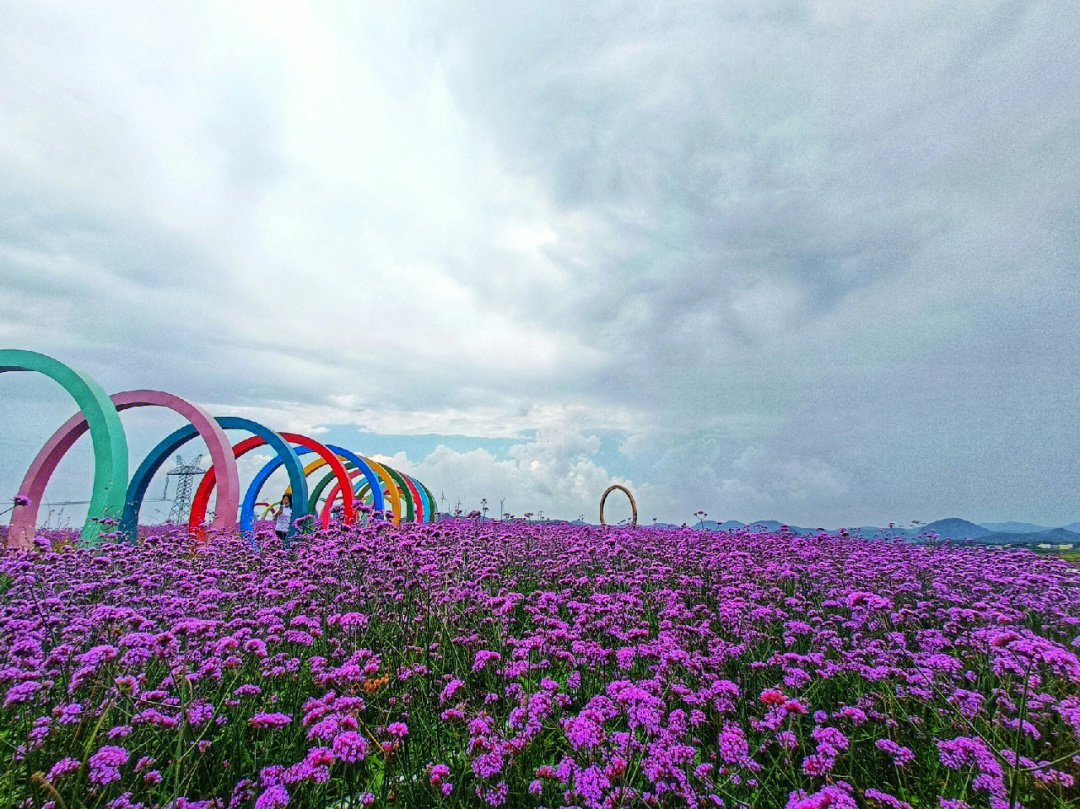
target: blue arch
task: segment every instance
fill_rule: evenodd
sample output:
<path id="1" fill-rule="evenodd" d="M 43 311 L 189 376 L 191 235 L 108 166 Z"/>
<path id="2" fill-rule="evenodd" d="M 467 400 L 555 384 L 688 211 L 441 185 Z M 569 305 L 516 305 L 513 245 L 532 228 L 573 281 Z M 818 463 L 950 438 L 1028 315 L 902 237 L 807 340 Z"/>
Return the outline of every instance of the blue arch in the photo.
<path id="1" fill-rule="evenodd" d="M 347 460 L 360 470 L 364 477 L 369 483 L 373 481 L 379 484 L 379 495 L 376 502 L 372 503 L 375 509 L 383 509 L 384 503 L 381 491 L 381 482 L 373 470 L 362 457 L 349 450 L 333 445 L 327 444 L 329 449 Z"/>
<path id="2" fill-rule="evenodd" d="M 146 491 L 154 475 L 169 456 L 199 434 L 192 425 L 188 425 L 177 430 L 165 438 L 150 451 L 132 478 L 128 487 L 119 532 L 133 541 L 136 537 L 138 516 Z M 252 420 L 240 417 L 219 417 L 215 419 L 224 430 L 234 429 L 246 431 L 263 439 L 276 454 L 278 465 L 285 463 L 294 492 L 304 492 L 301 509 L 306 510 L 307 496 L 307 486 L 302 467 L 297 454 L 290 445 L 275 432 Z M 246 521 L 242 509 L 240 524 L 241 531 L 250 532 L 253 528 L 253 506 Z"/>
<path id="3" fill-rule="evenodd" d="M 253 516 L 255 503 L 262 488 L 269 476 L 281 466 L 281 458 L 275 458 L 267 463 L 256 475 L 249 486 L 243 502 L 241 517 L 241 524 L 244 520 L 244 515 L 249 513 Z M 359 469 L 368 481 L 375 481 L 377 485 L 379 481 L 372 469 L 361 457 L 350 451 L 335 445 L 327 444 L 327 449 L 350 462 Z M 376 508 L 383 509 L 383 500 L 380 485 Z M 306 448 L 301 447 L 294 450 L 297 455 L 302 455 L 311 451 Z M 294 503 L 297 498 L 296 492 L 300 491 L 290 478 L 290 482 L 294 495 Z M 305 478 L 303 499 L 305 510 L 307 502 L 307 488 Z"/>

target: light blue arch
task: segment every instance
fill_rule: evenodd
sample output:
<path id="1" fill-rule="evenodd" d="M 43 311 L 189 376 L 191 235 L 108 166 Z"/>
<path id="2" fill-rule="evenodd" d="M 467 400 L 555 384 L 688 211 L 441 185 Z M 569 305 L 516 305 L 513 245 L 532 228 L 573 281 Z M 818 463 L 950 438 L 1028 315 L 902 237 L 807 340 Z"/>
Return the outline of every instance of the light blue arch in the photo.
<path id="1" fill-rule="evenodd" d="M 426 522 L 434 523 L 434 505 L 431 499 L 430 494 L 424 485 L 417 479 L 409 475 L 403 475 L 407 478 L 415 485 L 424 502 L 424 513 L 426 518 Z"/>

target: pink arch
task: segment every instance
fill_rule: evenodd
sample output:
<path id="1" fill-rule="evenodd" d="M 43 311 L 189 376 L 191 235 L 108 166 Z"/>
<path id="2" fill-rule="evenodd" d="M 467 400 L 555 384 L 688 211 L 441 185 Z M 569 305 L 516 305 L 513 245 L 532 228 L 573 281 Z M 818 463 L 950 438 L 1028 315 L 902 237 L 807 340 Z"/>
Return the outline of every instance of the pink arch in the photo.
<path id="1" fill-rule="evenodd" d="M 239 478 L 231 446 L 226 435 L 215 420 L 200 407 L 170 393 L 150 390 L 134 390 L 114 394 L 110 398 L 118 411 L 145 406 L 158 406 L 170 409 L 187 419 L 205 441 L 215 467 L 226 470 L 218 494 L 220 506 L 215 514 L 214 527 L 226 530 L 235 528 L 240 491 Z M 32 543 L 40 502 L 48 482 L 60 461 L 78 438 L 89 429 L 84 415 L 78 413 L 66 422 L 44 445 L 32 463 L 19 490 L 19 494 L 28 499 L 29 504 L 15 508 L 11 517 L 9 547 L 29 547 Z"/>

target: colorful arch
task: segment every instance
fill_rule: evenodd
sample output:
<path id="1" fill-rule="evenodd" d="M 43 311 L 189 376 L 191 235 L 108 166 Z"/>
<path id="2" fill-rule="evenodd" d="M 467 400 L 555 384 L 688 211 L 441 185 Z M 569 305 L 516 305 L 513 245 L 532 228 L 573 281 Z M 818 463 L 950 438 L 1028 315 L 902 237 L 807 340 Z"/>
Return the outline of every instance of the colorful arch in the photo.
<path id="1" fill-rule="evenodd" d="M 397 490 L 397 496 L 392 494 L 391 505 L 399 498 L 404 500 L 406 508 L 405 521 L 423 520 L 423 506 L 419 499 L 419 494 L 414 485 L 396 470 L 386 465 L 380 465 L 368 458 L 368 462 L 377 469 L 382 468 L 392 481 L 394 486 Z M 336 485 L 328 494 L 323 509 L 329 509 L 341 491 L 340 486 Z M 395 522 L 400 524 L 400 512 L 395 511 Z"/>
<path id="2" fill-rule="evenodd" d="M 399 478 L 404 485 L 398 487 L 400 492 L 405 496 L 408 507 L 410 498 L 415 505 L 415 509 L 411 514 L 407 506 L 406 521 L 414 520 L 419 522 L 430 521 L 425 519 L 428 512 L 428 508 L 423 499 L 422 492 L 415 486 L 415 482 L 407 476 L 402 475 L 389 467 L 384 467 L 390 475 L 397 474 L 395 481 Z M 363 481 L 354 485 L 354 493 L 361 501 L 366 502 L 368 495 L 372 495 L 373 500 L 375 494 L 384 495 L 380 486 L 372 487 L 369 482 Z M 339 490 L 336 485 L 328 494 L 324 508 L 329 508 L 339 495 Z"/>
<path id="3" fill-rule="evenodd" d="M 275 458 L 265 464 L 257 473 L 249 484 L 244 500 L 244 513 L 250 512 L 252 523 L 254 520 L 254 509 L 263 488 L 269 477 L 282 465 L 280 458 Z M 293 495 L 294 505 L 299 502 L 304 514 L 315 516 L 315 511 L 310 506 L 310 498 L 308 494 L 307 477 L 311 463 L 306 467 L 301 467 L 299 475 L 303 482 L 299 483 L 290 476 L 290 482 L 285 492 Z M 298 457 L 313 452 L 308 447 L 291 448 Z M 330 475 L 335 478 L 337 473 L 331 470 Z"/>
<path id="4" fill-rule="evenodd" d="M 134 475 L 129 485 L 120 530 L 126 536 L 134 540 L 137 530 L 137 520 L 145 494 L 150 482 L 167 458 L 198 434 L 193 427 L 189 426 L 180 429 L 169 435 L 150 451 Z M 264 444 L 270 447 L 286 466 L 291 480 L 298 481 L 302 487 L 304 483 L 300 462 L 292 448 L 280 435 L 261 424 L 247 418 L 230 416 L 214 419 L 221 430 L 241 430 L 251 433 L 258 441 L 248 439 L 249 445 L 238 454 L 236 447 L 228 446 L 228 439 L 222 434 L 228 447 L 226 467 L 230 464 L 235 468 L 235 461 L 245 452 Z M 227 509 L 232 516 L 234 526 L 236 519 L 236 507 L 223 502 L 219 492 L 219 506 L 216 510 L 214 527 L 217 527 L 217 517 Z M 240 530 L 247 532 L 253 529 L 253 517 L 245 521 L 245 511 L 241 507 Z"/>
<path id="5" fill-rule="evenodd" d="M 434 523 L 436 510 L 433 497 L 423 484 L 412 476 L 402 475 L 415 489 L 413 496 L 417 499 L 417 521 Z M 354 479 L 354 496 L 365 503 L 367 494 L 372 494 L 373 508 L 383 510 L 383 492 L 380 485 L 373 488 L 371 479 L 367 477 L 363 480 L 355 481 L 360 473 L 360 469 L 355 469 L 352 463 L 346 463 L 346 469 L 350 470 L 350 477 Z M 314 511 L 322 492 L 336 477 L 331 473 L 322 478 L 311 492 L 311 510 Z M 328 504 L 338 495 L 335 489 L 327 499 Z"/>
<path id="6" fill-rule="evenodd" d="M 345 465 L 349 471 L 349 475 L 353 480 L 354 497 L 356 502 L 366 504 L 371 501 L 373 509 L 383 511 L 385 507 L 385 498 L 389 497 L 389 490 L 384 491 L 380 481 L 375 481 L 380 484 L 373 488 L 370 481 L 365 478 L 357 480 L 361 473 L 359 469 L 353 468 L 351 463 Z M 317 498 L 321 496 L 322 492 L 331 482 L 335 482 L 335 476 L 331 473 L 322 478 L 313 491 L 312 496 L 313 502 L 317 502 Z M 324 506 L 325 510 L 332 503 L 328 498 Z M 335 499 L 338 491 L 334 490 L 333 494 Z"/>
<path id="7" fill-rule="evenodd" d="M 417 520 L 417 508 L 418 504 L 415 489 L 398 471 L 384 464 L 384 467 L 393 479 L 402 495 L 406 505 L 406 519 L 411 522 Z"/>
<path id="8" fill-rule="evenodd" d="M 378 491 L 378 489 L 373 489 L 366 481 L 356 484 L 354 487 L 354 492 L 357 498 L 366 503 L 371 499 L 373 499 L 373 492 Z M 385 495 L 385 492 L 381 493 Z"/>
<path id="9" fill-rule="evenodd" d="M 275 459 L 267 462 L 266 466 L 259 470 L 247 488 L 245 499 L 258 497 L 270 476 L 282 465 Z M 337 480 L 339 474 L 332 469 L 311 492 L 307 502 L 308 513 L 313 515 L 318 513 L 319 496 L 328 481 Z M 306 479 L 313 471 L 329 465 L 325 458 L 317 458 L 302 469 Z M 363 471 L 356 468 L 352 461 L 347 461 L 345 465 L 349 478 Z M 285 489 L 285 495 L 292 494 L 294 489 L 291 481 Z M 329 514 L 324 517 L 320 513 L 320 520 L 324 526 L 329 524 Z M 306 455 L 311 449 L 302 448 L 297 450 L 297 455 Z M 327 449 L 337 450 L 341 448 L 327 445 Z"/>
<path id="10" fill-rule="evenodd" d="M 40 372 L 57 382 L 75 399 L 79 412 L 64 424 L 39 451 L 20 488 L 13 511 L 7 546 L 24 548 L 32 544 L 40 503 L 49 480 L 68 450 L 83 433 L 90 431 L 94 454 L 93 490 L 80 538 L 91 545 L 99 541 L 106 525 L 119 523 L 121 535 L 136 537 L 139 512 L 152 478 L 171 454 L 196 436 L 204 438 L 213 462 L 197 489 L 189 518 L 189 529 L 201 535 L 211 494 L 218 488 L 217 505 L 212 528 L 226 530 L 235 527 L 239 509 L 241 531 L 252 531 L 258 491 L 272 471 L 284 464 L 298 501 L 293 514 L 300 516 L 314 512 L 323 489 L 334 483 L 322 508 L 321 521 L 325 527 L 340 496 L 347 524 L 355 521 L 356 493 L 366 487 L 371 491 L 373 506 L 385 514 L 388 497 L 394 521 L 434 521 L 435 502 L 428 489 L 418 480 L 338 446 L 322 444 L 304 436 L 290 433 L 278 434 L 253 421 L 237 417 L 213 418 L 198 406 L 173 394 L 152 390 L 132 390 L 108 396 L 94 380 L 47 355 L 16 349 L 1 349 L 0 370 Z M 146 457 L 128 482 L 128 444 L 119 412 L 132 407 L 166 407 L 183 416 L 190 423 L 163 438 Z M 273 447 L 277 457 L 263 468 L 240 504 L 236 458 L 263 444 Z M 327 465 L 331 470 L 309 496 L 306 473 Z M 243 429 L 253 436 L 230 447 L 225 429 Z M 321 457 L 305 470 L 297 456 L 312 451 Z M 363 475 L 363 486 L 353 485 L 352 478 Z"/>
<path id="11" fill-rule="evenodd" d="M 426 495 L 432 508 L 431 517 L 431 522 L 433 523 L 437 521 L 438 510 L 436 501 L 432 493 L 425 484 L 417 480 L 417 485 L 421 488 Z"/>
<path id="12" fill-rule="evenodd" d="M 414 502 L 415 521 L 423 523 L 425 520 L 425 515 L 426 505 L 422 496 L 414 481 L 409 476 L 399 472 L 399 474 L 406 486 Z"/>
<path id="13" fill-rule="evenodd" d="M 352 466 L 362 469 L 366 467 L 373 475 L 364 474 L 366 479 L 373 484 L 379 480 L 390 489 L 390 502 L 395 524 L 400 524 L 402 518 L 400 503 L 400 492 L 393 478 L 385 468 L 370 458 L 364 458 L 337 446 L 328 447 L 347 459 Z M 306 466 L 305 474 L 309 474 L 322 466 L 326 465 L 325 459 L 319 459 Z M 260 481 L 259 486 L 266 480 L 261 477 L 265 471 L 267 478 L 274 470 L 272 460 L 255 478 Z M 378 498 L 380 502 L 375 507 L 380 510 L 385 508 L 382 492 L 382 487 L 378 486 L 379 493 Z M 329 504 L 324 509 L 323 525 L 329 525 Z M 317 505 L 317 497 L 310 504 L 311 512 L 314 513 Z M 336 475 L 340 487 L 334 491 L 340 491 L 341 477 Z M 332 498 L 328 497 L 327 504 L 332 503 Z M 250 486 L 255 487 L 255 480 Z"/>
<path id="14" fill-rule="evenodd" d="M 339 486 L 332 472 L 322 478 L 312 491 L 311 498 L 311 503 L 316 504 L 312 507 L 318 509 L 318 498 L 321 496 L 322 490 L 332 482 Z M 362 474 L 360 470 L 355 468 L 351 462 L 344 464 L 351 482 Z M 354 501 L 358 512 L 360 509 L 360 502 L 356 495 L 357 484 L 351 483 L 354 491 Z M 324 503 L 322 511 L 330 512 L 328 503 Z"/>
<path id="15" fill-rule="evenodd" d="M 336 480 L 336 476 L 331 472 L 319 479 L 319 481 L 311 491 L 309 507 L 315 509 L 323 492 L 332 481 Z M 350 479 L 354 480 L 361 475 L 361 470 L 357 468 L 350 462 L 345 465 L 348 471 Z M 354 494 L 354 498 L 358 493 L 358 488 L 362 485 L 358 482 L 353 484 Z M 359 497 L 355 498 L 359 503 Z M 363 480 L 367 480 L 366 476 Z"/>
<path id="16" fill-rule="evenodd" d="M 203 477 L 193 499 L 189 522 L 189 526 L 193 532 L 198 532 L 205 517 L 210 495 L 215 487 L 216 479 L 212 466 Z M 326 447 L 320 443 L 300 434 L 283 432 L 279 435 L 284 441 L 301 446 L 307 451 L 313 451 L 328 460 L 332 469 L 343 479 L 348 479 L 340 460 Z M 254 436 L 239 443 L 233 448 L 237 458 L 266 441 L 260 436 Z M 293 482 L 290 474 L 291 485 L 296 485 L 297 499 L 306 515 L 307 488 L 306 480 Z M 251 523 L 253 527 L 253 510 L 258 492 L 249 487 L 251 510 L 245 508 L 244 515 L 251 514 Z M 345 521 L 350 524 L 353 520 L 353 502 L 351 498 L 345 504 Z M 303 453 L 294 449 L 292 451 L 298 456 Z M 246 494 L 244 501 L 246 505 L 249 499 Z"/>
<path id="17" fill-rule="evenodd" d="M 368 459 L 340 446 L 327 444 L 328 447 L 346 461 L 345 466 L 347 470 L 352 469 L 358 470 L 364 477 L 368 481 L 374 486 L 378 480 L 378 474 L 371 465 Z M 313 513 L 318 503 L 317 494 L 312 494 L 311 509 Z M 378 503 L 375 507 L 381 510 L 386 506 L 380 495 Z M 350 475 L 350 479 L 354 476 Z"/>
<path id="18" fill-rule="evenodd" d="M 381 487 L 385 486 L 389 494 L 391 510 L 395 524 L 400 524 L 402 517 L 400 504 L 403 498 L 402 493 L 395 480 L 386 467 L 370 458 L 365 459 L 376 473 L 382 484 L 378 487 L 372 486 L 373 489 L 379 488 L 381 494 Z M 328 493 L 327 502 L 333 502 L 333 497 Z"/>
<path id="19" fill-rule="evenodd" d="M 91 498 L 80 538 L 83 542 L 95 544 L 102 530 L 102 520 L 116 518 L 121 514 L 128 471 L 128 451 L 125 433 L 115 406 L 100 385 L 90 377 L 45 354 L 17 349 L 0 349 L 0 373 L 20 371 L 40 373 L 58 383 L 74 400 L 91 434 L 94 459 L 94 475 Z M 36 458 L 18 492 L 18 497 L 27 501 L 13 510 L 7 543 L 9 548 L 31 547 L 46 476 L 42 480 Z M 40 489 L 33 486 L 40 481 Z"/>
<path id="20" fill-rule="evenodd" d="M 419 496 L 418 515 L 418 521 L 432 523 L 436 521 L 437 510 L 434 497 L 423 483 L 414 477 L 407 475 L 402 475 L 415 486 L 416 491 L 415 496 Z M 358 482 L 354 488 L 357 498 L 365 503 L 367 498 L 372 492 L 372 488 L 365 482 Z"/>
<path id="21" fill-rule="evenodd" d="M 305 465 L 303 471 L 305 478 L 309 478 L 313 471 L 329 464 L 324 458 L 320 457 Z M 315 515 L 317 511 L 316 507 L 317 503 L 309 494 L 308 503 L 308 513 Z M 292 495 L 292 486 L 288 485 L 284 491 L 282 496 L 287 495 Z M 330 475 L 336 478 L 336 473 L 331 470 Z"/>
<path id="22" fill-rule="evenodd" d="M 214 462 L 226 470 L 222 494 L 226 507 L 231 502 L 233 507 L 216 516 L 214 528 L 229 530 L 235 527 L 235 505 L 239 496 L 239 481 L 235 463 L 228 440 L 219 424 L 201 408 L 173 394 L 150 390 L 134 390 L 114 394 L 109 398 L 118 412 L 139 407 L 162 407 L 172 410 L 188 420 L 191 437 L 198 435 L 202 437 Z M 42 448 L 23 483 L 31 490 L 43 492 L 48 481 L 67 451 L 88 428 L 88 423 L 81 413 L 67 421 Z M 124 531 L 125 517 L 132 499 L 125 491 L 124 504 L 120 517 L 120 532 Z M 143 499 L 141 493 L 137 500 L 135 517 Z"/>
<path id="23" fill-rule="evenodd" d="M 415 485 L 420 495 L 424 502 L 424 514 L 426 517 L 426 522 L 431 523 L 435 523 L 435 507 L 434 502 L 425 486 L 418 480 L 411 476 L 407 476 L 410 481 Z"/>

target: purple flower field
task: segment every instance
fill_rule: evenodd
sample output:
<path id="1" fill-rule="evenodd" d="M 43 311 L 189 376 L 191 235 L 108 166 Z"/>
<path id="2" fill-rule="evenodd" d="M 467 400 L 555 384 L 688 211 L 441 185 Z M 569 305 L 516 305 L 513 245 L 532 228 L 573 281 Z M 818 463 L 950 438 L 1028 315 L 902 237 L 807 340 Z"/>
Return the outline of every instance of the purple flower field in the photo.
<path id="1" fill-rule="evenodd" d="M 870 808 L 1075 807 L 1080 798 L 1080 573 L 1063 560 L 1003 549 L 909 545 L 836 536 L 608 528 L 457 520 L 424 525 L 330 528 L 287 548 L 265 535 L 257 552 L 236 536 L 215 536 L 197 549 L 180 529 L 145 529 L 138 546 L 112 545 L 94 554 L 42 537 L 33 553 L 0 555 L 0 806 L 221 807 L 501 806 Z"/>

